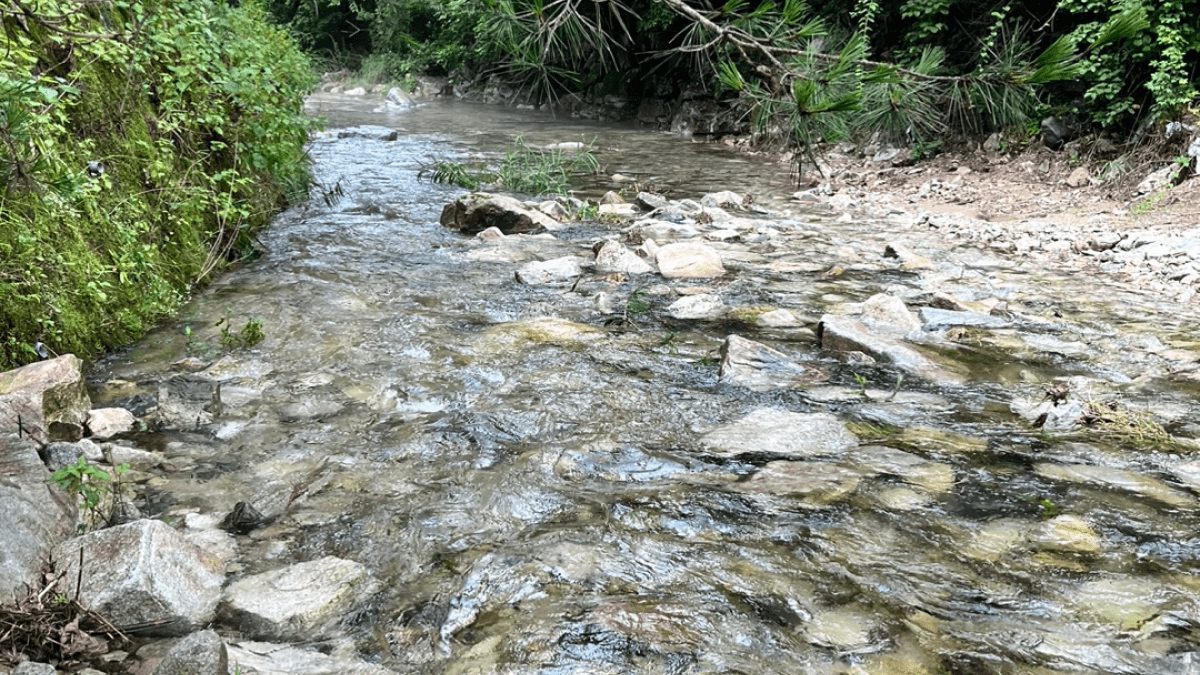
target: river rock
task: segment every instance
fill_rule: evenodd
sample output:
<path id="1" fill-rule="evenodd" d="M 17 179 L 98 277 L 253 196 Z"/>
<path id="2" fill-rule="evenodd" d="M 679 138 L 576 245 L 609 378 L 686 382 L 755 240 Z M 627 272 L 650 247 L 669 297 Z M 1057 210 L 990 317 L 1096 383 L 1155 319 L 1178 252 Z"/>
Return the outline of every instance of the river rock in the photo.
<path id="1" fill-rule="evenodd" d="M 526 264 L 517 270 L 516 277 L 518 282 L 527 285 L 563 285 L 570 284 L 582 274 L 580 259 L 574 256 L 567 256 L 547 261 L 533 261 Z"/>
<path id="2" fill-rule="evenodd" d="M 642 274 L 649 273 L 653 271 L 649 264 L 635 253 L 619 242 L 609 241 L 604 243 L 596 254 L 595 271 L 603 273 Z"/>
<path id="3" fill-rule="evenodd" d="M 74 355 L 68 354 L 53 359 L 34 363 L 0 374 L 0 427 L 4 432 L 17 431 L 19 423 L 23 430 L 20 434 L 29 434 L 40 443 L 56 440 L 76 441 L 83 436 L 84 425 L 91 407 L 82 376 L 82 362 Z"/>
<path id="4" fill-rule="evenodd" d="M 716 295 L 706 293 L 702 294 L 682 297 L 670 305 L 666 310 L 668 315 L 674 318 L 682 320 L 718 320 L 726 316 L 729 310 L 728 306 Z"/>
<path id="5" fill-rule="evenodd" d="M 1185 492 L 1175 489 L 1156 479 L 1128 471 L 1108 467 L 1076 464 L 1070 465 L 1044 462 L 1036 464 L 1034 469 L 1037 474 L 1057 481 L 1090 484 L 1130 492 L 1146 499 L 1151 499 L 1170 507 L 1184 509 L 1195 508 L 1198 504 L 1195 497 Z"/>
<path id="6" fill-rule="evenodd" d="M 860 318 L 861 322 L 877 334 L 896 339 L 902 339 L 912 332 L 918 330 L 922 327 L 921 321 L 908 309 L 903 300 L 896 296 L 887 294 L 877 294 L 872 296 L 862 304 Z"/>
<path id="7" fill-rule="evenodd" d="M 721 276 L 725 273 L 725 269 L 716 250 L 704 244 L 689 242 L 678 242 L 661 246 L 657 252 L 656 260 L 661 274 L 667 278 L 709 278 Z"/>
<path id="8" fill-rule="evenodd" d="M 119 628 L 125 630 L 147 625 L 141 632 L 153 635 L 184 635 L 212 621 L 224 578 L 224 569 L 219 560 L 187 541 L 171 527 L 158 520 L 140 520 L 128 524 L 95 531 L 63 543 L 55 549 L 54 558 L 62 566 L 59 571 L 64 578 L 75 580 L 80 558 L 79 550 L 83 549 L 83 570 L 80 600 L 84 605 L 102 613 Z"/>
<path id="9" fill-rule="evenodd" d="M 840 651 L 851 651 L 864 649 L 873 643 L 872 633 L 876 628 L 875 621 L 869 613 L 848 607 L 839 607 L 816 612 L 804 628 L 805 634 L 811 643 Z"/>
<path id="10" fill-rule="evenodd" d="M 922 323 L 922 328 L 927 331 L 936 331 L 958 326 L 992 329 L 1005 328 L 1011 326 L 1011 321 L 1003 317 L 972 311 L 959 311 L 925 307 L 920 309 L 919 313 Z"/>
<path id="11" fill-rule="evenodd" d="M 885 446 L 865 446 L 853 449 L 847 457 L 854 465 L 872 472 L 896 477 L 911 485 L 919 487 L 932 493 L 945 493 L 952 489 L 956 481 L 954 469 L 951 465 L 935 461 L 931 461 L 911 453 Z"/>
<path id="12" fill-rule="evenodd" d="M 294 645 L 260 642 L 243 640 L 227 646 L 229 660 L 237 664 L 241 672 L 252 673 L 259 675 L 396 675 L 395 671 L 358 659 L 333 656 Z"/>
<path id="13" fill-rule="evenodd" d="M 1076 167 L 1066 179 L 1066 184 L 1072 188 L 1080 188 L 1089 185 L 1092 177 L 1086 167 Z"/>
<path id="14" fill-rule="evenodd" d="M 543 229 L 552 231 L 560 229 L 561 225 L 552 218 L 536 210 L 527 208 L 523 203 L 510 197 L 486 193 L 470 193 L 447 205 L 443 210 L 440 221 L 443 226 L 469 235 L 473 235 L 494 226 L 506 234 L 528 233 Z"/>
<path id="15" fill-rule="evenodd" d="M 762 327 L 773 328 L 787 328 L 799 325 L 799 321 L 796 317 L 794 313 L 789 310 L 780 308 L 764 312 L 755 316 L 755 324 Z"/>
<path id="16" fill-rule="evenodd" d="M 228 675 L 228 655 L 225 643 L 214 630 L 205 630 L 193 633 L 178 641 L 168 652 L 152 673 L 152 675 Z"/>
<path id="17" fill-rule="evenodd" d="M 63 491 L 50 481 L 50 473 L 38 454 L 36 445 L 27 439 L 20 440 L 0 434 L 0 443 L 4 449 L 0 453 L 0 513 L 5 514 L 0 520 L 0 596 L 6 600 L 23 596 L 27 586 L 41 570 L 53 549 L 73 533 L 75 520 L 75 506 Z"/>
<path id="18" fill-rule="evenodd" d="M 185 373 L 174 375 L 159 385 L 157 415 L 160 421 L 168 426 L 184 430 L 192 430 L 211 423 L 222 411 L 220 382 L 205 375 Z"/>
<path id="19" fill-rule="evenodd" d="M 871 332 L 862 322 L 844 316 L 824 315 L 818 325 L 817 336 L 822 349 L 835 352 L 861 352 L 879 361 L 892 364 L 906 373 L 915 375 L 927 380 L 944 384 L 959 384 L 963 378 L 933 361 L 914 349 L 897 341 Z"/>
<path id="20" fill-rule="evenodd" d="M 1131 631 L 1141 627 L 1164 611 L 1164 601 L 1176 594 L 1162 584 L 1149 579 L 1120 576 L 1114 576 L 1083 583 L 1066 599 L 1080 614 L 1094 620 L 1110 624 L 1121 631 Z"/>
<path id="21" fill-rule="evenodd" d="M 518 349 L 528 349 L 530 345 L 543 344 L 554 344 L 566 347 L 581 346 L 591 342 L 603 339 L 607 334 L 598 328 L 553 317 L 541 317 L 523 321 L 500 324 L 487 328 L 479 338 L 476 349 L 482 353 L 494 353 L 501 350 Z"/>
<path id="22" fill-rule="evenodd" d="M 799 413 L 773 408 L 760 408 L 751 412 L 740 420 L 709 432 L 702 437 L 701 444 L 707 453 L 728 457 L 754 453 L 783 455 L 796 458 L 804 458 L 828 455 L 839 455 L 858 444 L 857 439 L 836 416 L 825 413 Z"/>
<path id="23" fill-rule="evenodd" d="M 229 585 L 221 605 L 220 616 L 253 639 L 307 640 L 327 636 L 345 616 L 374 592 L 378 587 L 363 564 L 327 555 L 317 560 L 295 564 L 284 568 L 245 577 Z"/>
<path id="24" fill-rule="evenodd" d="M 132 431 L 136 426 L 137 421 L 133 414 L 123 408 L 102 408 L 90 410 L 86 423 L 90 436 L 94 439 L 105 440 L 122 433 Z"/>
<path id="25" fill-rule="evenodd" d="M 1050 552 L 1089 555 L 1098 554 L 1102 547 L 1102 539 L 1088 523 L 1078 516 L 1068 515 L 1059 515 L 1045 522 L 1028 534 L 1028 543 L 1038 550 Z"/>
<path id="26" fill-rule="evenodd" d="M 703 196 L 700 201 L 703 206 L 710 208 L 718 208 L 725 209 L 729 208 L 744 209 L 744 199 L 742 195 L 731 191 L 719 191 L 721 192 L 710 193 Z"/>
<path id="27" fill-rule="evenodd" d="M 648 210 L 654 210 L 666 208 L 670 205 L 669 199 L 656 194 L 650 193 L 644 192 L 638 192 L 635 198 L 635 203 Z"/>
<path id="28" fill-rule="evenodd" d="M 850 468 L 825 462 L 781 461 L 770 462 L 751 477 L 748 481 L 736 485 L 735 489 L 745 493 L 797 498 L 807 507 L 824 507 L 841 500 L 854 492 L 862 479 L 862 474 Z"/>
<path id="29" fill-rule="evenodd" d="M 645 239 L 652 239 L 658 241 L 669 241 L 683 239 L 690 239 L 700 236 L 700 231 L 695 227 L 688 225 L 656 220 L 640 222 L 637 227 L 637 232 Z"/>
<path id="30" fill-rule="evenodd" d="M 50 471 L 55 472 L 68 466 L 75 465 L 84 454 L 80 444 L 62 441 L 57 441 L 48 444 L 42 449 L 41 454 L 44 459 L 46 466 Z"/>
<path id="31" fill-rule="evenodd" d="M 598 211 L 600 217 L 624 220 L 631 220 L 640 214 L 640 210 L 636 205 L 627 203 L 611 203 L 599 205 Z"/>
<path id="32" fill-rule="evenodd" d="M 1200 492 L 1200 461 L 1188 461 L 1176 465 L 1171 471 L 1177 480 L 1194 491 Z"/>
<path id="33" fill-rule="evenodd" d="M 796 362 L 781 352 L 760 343 L 730 334 L 722 347 L 719 374 L 721 382 L 756 391 L 767 391 L 779 389 L 800 388 L 830 379 L 830 373 L 821 368 Z"/>
<path id="34" fill-rule="evenodd" d="M 131 468 L 143 470 L 163 466 L 163 457 L 155 453 L 135 448 L 114 444 L 106 444 L 103 448 L 108 463 L 114 466 L 128 464 Z"/>
<path id="35" fill-rule="evenodd" d="M 11 675 L 56 675 L 58 671 L 52 664 L 29 661 L 23 661 L 15 666 L 11 672 Z"/>

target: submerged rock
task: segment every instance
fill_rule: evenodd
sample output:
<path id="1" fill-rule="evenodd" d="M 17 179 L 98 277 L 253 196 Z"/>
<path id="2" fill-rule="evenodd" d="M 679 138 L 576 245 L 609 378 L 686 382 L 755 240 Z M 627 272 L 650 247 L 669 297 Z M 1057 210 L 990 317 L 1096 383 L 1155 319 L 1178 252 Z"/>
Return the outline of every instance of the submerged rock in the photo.
<path id="1" fill-rule="evenodd" d="M 225 593 L 220 610 L 223 619 L 254 639 L 311 639 L 325 636 L 356 606 L 376 590 L 377 585 L 362 564 L 330 556 L 318 560 L 296 564 L 281 569 L 245 577 L 231 584 Z"/>
<path id="2" fill-rule="evenodd" d="M 858 444 L 857 439 L 836 416 L 825 413 L 799 413 L 773 408 L 758 408 L 735 423 L 726 425 L 704 435 L 700 442 L 707 452 L 724 456 L 733 456 L 751 453 L 774 454 L 800 458 L 828 455 L 839 455 Z"/>
<path id="3" fill-rule="evenodd" d="M 823 369 L 794 361 L 779 351 L 736 335 L 729 335 L 722 347 L 719 375 L 721 382 L 738 386 L 755 391 L 767 391 L 779 389 L 801 388 L 830 379 L 830 373 Z"/>
<path id="4" fill-rule="evenodd" d="M 201 374 L 177 374 L 160 384 L 158 391 L 158 419 L 168 426 L 184 430 L 189 430 L 209 424 L 222 412 L 220 382 Z"/>
<path id="5" fill-rule="evenodd" d="M 796 498 L 809 507 L 824 507 L 841 500 L 854 492 L 863 478 L 861 473 L 845 466 L 823 462 L 775 461 L 769 463 L 745 482 L 735 485 L 736 489 L 743 492 Z"/>
<path id="6" fill-rule="evenodd" d="M 701 294 L 683 297 L 671 304 L 666 310 L 668 315 L 674 318 L 682 320 L 717 320 L 725 317 L 729 313 L 729 308 L 718 296 L 711 294 Z"/>
<path id="7" fill-rule="evenodd" d="M 860 352 L 882 362 L 891 364 L 903 371 L 933 382 L 945 384 L 959 384 L 963 381 L 962 377 L 930 359 L 913 348 L 887 337 L 876 334 L 861 322 L 845 316 L 824 315 L 818 325 L 818 339 L 822 348 L 834 352 Z"/>
<path id="8" fill-rule="evenodd" d="M 1028 541 L 1036 550 L 1063 553 L 1086 555 L 1095 555 L 1101 551 L 1103 541 L 1091 526 L 1080 517 L 1071 515 L 1059 515 L 1043 523 L 1029 534 Z"/>

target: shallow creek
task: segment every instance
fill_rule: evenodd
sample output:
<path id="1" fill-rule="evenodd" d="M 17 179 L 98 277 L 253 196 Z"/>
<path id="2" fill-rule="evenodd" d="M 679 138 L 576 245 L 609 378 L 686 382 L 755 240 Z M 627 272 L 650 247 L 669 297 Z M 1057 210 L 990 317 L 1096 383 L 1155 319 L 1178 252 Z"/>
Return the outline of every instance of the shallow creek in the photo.
<path id="1" fill-rule="evenodd" d="M 372 104 L 326 95 L 310 103 L 331 129 L 311 146 L 320 182 L 344 194 L 330 206 L 319 199 L 284 213 L 262 237 L 266 254 L 218 280 L 191 303 L 183 319 L 97 365 L 93 384 L 98 405 L 131 392 L 104 382 L 119 379 L 150 390 L 189 354 L 217 361 L 205 373 L 222 381 L 223 411 L 210 426 L 143 435 L 141 443 L 163 453 L 172 471 L 134 476 L 146 510 L 179 523 L 187 512 L 220 515 L 246 500 L 276 520 L 239 540 L 233 578 L 332 555 L 364 563 L 381 585 L 323 645 L 404 673 L 1199 673 L 1200 501 L 1171 471 L 1188 457 L 1038 434 L 1008 410 L 1018 389 L 1035 396 L 1058 375 L 1086 375 L 1129 387 L 1138 404 L 1168 411 L 1182 429 L 1194 412 L 1193 390 L 1172 383 L 1138 341 L 1187 342 L 1192 319 L 1121 288 L 1092 286 L 1064 271 L 1030 270 L 926 236 L 932 272 L 905 272 L 880 257 L 887 239 L 876 223 L 835 223 L 830 212 L 787 206 L 788 176 L 777 164 L 644 130 L 557 120 L 537 113 L 438 101 L 404 112 L 374 112 Z M 589 253 L 594 242 L 621 236 L 616 225 L 576 224 L 549 238 L 522 238 L 499 257 L 484 242 L 444 230 L 438 215 L 463 190 L 416 179 L 431 158 L 500 151 L 519 133 L 532 145 L 582 140 L 596 145 L 604 176 L 584 190 L 593 196 L 613 187 L 606 176 L 621 172 L 679 199 L 725 189 L 754 194 L 785 235 L 768 250 L 744 246 L 728 254 L 726 278 L 674 286 L 711 286 L 730 306 L 787 308 L 803 320 L 800 327 L 769 329 L 746 322 L 673 322 L 661 311 L 673 298 L 651 294 L 634 330 L 612 330 L 592 296 L 601 288 L 617 301 L 665 281 L 588 278 L 578 288 L 525 286 L 513 281 L 517 262 Z M 1076 327 L 1017 350 L 980 350 L 961 360 L 967 384 L 941 388 L 907 377 L 889 400 L 895 373 L 845 364 L 818 350 L 812 328 L 821 314 L 880 292 L 934 291 L 1009 299 Z M 793 463 L 845 478 L 825 493 L 802 498 L 746 488 L 778 456 L 712 454 L 701 439 L 761 408 L 833 413 L 863 437 L 860 447 Z M 832 371 L 831 382 L 808 390 L 756 393 L 718 382 L 718 349 L 733 332 Z M 223 316 L 237 328 L 250 316 L 261 320 L 266 339 L 252 349 L 217 355 Z M 1059 545 L 1047 525 L 1057 514 L 1088 536 Z M 879 390 L 868 400 L 859 393 L 858 374 Z M 362 124 L 399 130 L 390 142 Z M 821 275 L 838 263 L 843 275 Z"/>

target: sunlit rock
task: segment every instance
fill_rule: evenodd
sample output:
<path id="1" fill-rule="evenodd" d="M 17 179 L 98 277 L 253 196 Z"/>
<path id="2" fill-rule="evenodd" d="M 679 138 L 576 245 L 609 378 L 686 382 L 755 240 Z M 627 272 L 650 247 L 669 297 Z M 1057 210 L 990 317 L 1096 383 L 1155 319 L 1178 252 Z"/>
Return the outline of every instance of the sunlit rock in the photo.
<path id="1" fill-rule="evenodd" d="M 92 406 L 84 385 L 81 361 L 71 353 L 50 360 L 37 362 L 0 374 L 0 420 L 4 433 L 12 432 L 21 435 L 28 435 L 40 442 L 56 440 L 76 441 L 82 437 L 85 423 Z"/>
<path id="2" fill-rule="evenodd" d="M 700 236 L 700 230 L 690 225 L 658 220 L 639 221 L 636 231 L 645 239 L 652 239 L 660 242 L 694 238 Z"/>
<path id="3" fill-rule="evenodd" d="M 880 490 L 875 496 L 877 501 L 883 508 L 894 511 L 906 511 L 918 509 L 928 505 L 932 502 L 931 496 L 906 487 L 893 487 Z"/>
<path id="4" fill-rule="evenodd" d="M 1183 598 L 1182 594 L 1172 592 L 1161 583 L 1150 579 L 1121 576 L 1115 576 L 1085 582 L 1074 589 L 1065 599 L 1078 612 L 1089 619 L 1110 624 L 1121 631 L 1129 631 L 1138 628 L 1162 612 L 1172 608 L 1169 603 L 1174 599 L 1178 605 Z"/>
<path id="5" fill-rule="evenodd" d="M 90 410 L 86 423 L 91 438 L 98 440 L 104 440 L 116 435 L 130 431 L 135 428 L 137 420 L 131 412 L 122 408 L 100 408 Z"/>
<path id="6" fill-rule="evenodd" d="M 1146 499 L 1152 499 L 1162 504 L 1176 508 L 1194 508 L 1200 504 L 1194 496 L 1171 487 L 1160 481 L 1150 477 L 1132 472 L 1108 467 L 1077 464 L 1072 465 L 1043 462 L 1035 465 L 1035 471 L 1038 475 L 1064 482 L 1088 484 L 1130 492 Z"/>
<path id="7" fill-rule="evenodd" d="M 440 221 L 443 226 L 471 236 L 494 226 L 505 234 L 526 233 L 543 229 L 554 231 L 563 227 L 556 220 L 537 210 L 526 207 L 524 203 L 510 197 L 486 193 L 470 193 L 447 205 L 443 210 Z"/>
<path id="8" fill-rule="evenodd" d="M 799 325 L 799 322 L 794 313 L 789 310 L 780 308 L 764 312 L 755 316 L 755 324 L 759 326 L 770 328 L 785 328 Z"/>
<path id="9" fill-rule="evenodd" d="M 1102 547 L 1103 540 L 1088 523 L 1078 516 L 1068 515 L 1059 515 L 1045 522 L 1028 534 L 1028 542 L 1037 550 L 1050 552 L 1089 555 L 1098 554 Z"/>
<path id="10" fill-rule="evenodd" d="M 930 381 L 948 384 L 957 384 L 963 381 L 962 377 L 899 341 L 874 333 L 861 322 L 847 316 L 826 315 L 821 318 L 817 332 L 821 348 L 833 352 L 861 352 L 881 362 L 891 364 L 903 371 Z"/>
<path id="11" fill-rule="evenodd" d="M 726 209 L 730 208 L 739 209 L 744 209 L 745 205 L 743 196 L 737 193 L 730 191 L 719 191 L 721 192 L 710 193 L 703 196 L 700 201 L 703 206 L 710 208 L 719 208 Z"/>
<path id="12" fill-rule="evenodd" d="M 661 246 L 657 251 L 656 260 L 661 274 L 667 278 L 709 278 L 721 276 L 726 271 L 716 250 L 704 244 L 688 242 L 679 242 Z"/>
<path id="13" fill-rule="evenodd" d="M 706 636 L 713 628 L 701 613 L 689 606 L 659 602 L 648 600 L 610 601 L 592 611 L 591 615 L 598 625 L 612 632 L 648 645 L 656 651 L 686 653 L 701 648 L 707 643 Z"/>
<path id="14" fill-rule="evenodd" d="M 767 391 L 779 389 L 802 388 L 815 383 L 826 382 L 831 375 L 823 369 L 794 361 L 781 352 L 760 343 L 730 334 L 722 347 L 719 374 L 721 382 L 756 391 Z"/>
<path id="15" fill-rule="evenodd" d="M 908 309 L 903 300 L 896 296 L 887 294 L 875 294 L 862 303 L 860 319 L 864 325 L 871 329 L 874 333 L 896 339 L 902 339 L 910 333 L 920 329 L 922 324 L 918 318 Z"/>
<path id="16" fill-rule="evenodd" d="M 945 493 L 952 489 L 956 481 L 955 473 L 952 466 L 941 462 L 931 461 L 917 455 L 882 445 L 872 445 L 855 448 L 848 453 L 847 458 L 857 466 L 875 473 L 896 476 L 908 484 L 935 494 Z"/>
<path id="17" fill-rule="evenodd" d="M 328 635 L 341 619 L 378 588 L 363 564 L 330 556 L 316 560 L 297 564 L 280 569 L 244 577 L 226 588 L 219 612 L 222 619 L 254 639 L 312 639 Z"/>
<path id="18" fill-rule="evenodd" d="M 804 626 L 804 632 L 809 641 L 816 645 L 842 651 L 854 651 L 863 649 L 873 643 L 872 633 L 876 628 L 874 618 L 866 612 L 847 607 L 839 607 L 816 612 L 809 623 Z"/>
<path id="19" fill-rule="evenodd" d="M 595 270 L 601 273 L 645 274 L 653 271 L 650 265 L 635 253 L 617 241 L 609 241 L 604 243 L 596 253 Z"/>
<path id="20" fill-rule="evenodd" d="M 126 464 L 137 470 L 147 470 L 163 465 L 163 457 L 158 454 L 140 449 L 112 443 L 107 443 L 102 448 L 108 462 L 114 466 Z"/>
<path id="21" fill-rule="evenodd" d="M 785 461 L 775 461 L 769 463 L 757 472 L 747 481 L 733 486 L 739 491 L 754 494 L 762 494 L 793 498 L 810 507 L 823 507 L 842 500 L 854 492 L 863 478 L 861 473 L 847 467 L 823 462 Z"/>
<path id="22" fill-rule="evenodd" d="M 520 283 L 528 285 L 563 285 L 571 283 L 582 274 L 580 259 L 574 256 L 567 256 L 547 261 L 533 261 L 526 264 L 517 270 L 516 277 Z"/>
<path id="23" fill-rule="evenodd" d="M 702 294 L 682 297 L 670 305 L 666 310 L 668 315 L 674 318 L 684 320 L 715 320 L 723 318 L 728 314 L 729 308 L 718 296 L 711 294 Z"/>
<path id="24" fill-rule="evenodd" d="M 0 454 L 0 509 L 0 520 L 0 598 L 23 597 L 27 586 L 41 570 L 52 549 L 74 532 L 75 508 L 68 495 L 50 482 L 50 473 L 39 457 L 36 444 L 27 439 L 20 440 L 0 432 L 0 444 L 4 449 Z"/>
<path id="25" fill-rule="evenodd" d="M 1029 526 L 1026 521 L 1015 519 L 997 519 L 983 523 L 973 530 L 971 537 L 957 548 L 958 553 L 968 558 L 982 562 L 994 563 L 1021 549 L 1025 543 Z"/>
<path id="26" fill-rule="evenodd" d="M 59 571 L 65 578 L 76 579 L 82 554 L 83 567 L 80 601 L 103 614 L 119 628 L 145 626 L 147 634 L 168 635 L 184 635 L 211 622 L 220 594 L 225 572 L 221 561 L 191 543 L 167 524 L 157 520 L 140 520 L 125 525 L 94 531 L 59 545 L 53 558 L 63 565 Z"/>
<path id="27" fill-rule="evenodd" d="M 825 413 L 797 413 L 775 408 L 758 408 L 734 423 L 723 426 L 704 435 L 700 441 L 707 452 L 724 456 L 734 456 L 749 453 L 775 454 L 801 458 L 829 455 L 840 455 L 850 448 L 857 446 L 858 441 L 835 416 Z"/>
<path id="28" fill-rule="evenodd" d="M 626 220 L 631 220 L 641 213 L 639 209 L 635 204 L 621 203 L 610 203 L 608 204 L 601 204 L 598 208 L 598 212 L 601 217 L 612 218 Z"/>
<path id="29" fill-rule="evenodd" d="M 1183 484 L 1195 491 L 1200 491 L 1200 461 L 1189 461 L 1178 464 L 1171 470 L 1173 475 Z"/>

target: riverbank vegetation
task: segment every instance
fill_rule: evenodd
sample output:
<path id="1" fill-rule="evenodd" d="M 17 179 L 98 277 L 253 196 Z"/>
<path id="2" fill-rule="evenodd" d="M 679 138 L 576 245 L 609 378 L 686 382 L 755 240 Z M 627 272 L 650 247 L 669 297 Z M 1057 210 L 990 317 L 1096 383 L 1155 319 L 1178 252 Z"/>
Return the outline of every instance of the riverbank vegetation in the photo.
<path id="1" fill-rule="evenodd" d="M 219 0 L 110 1 L 45 0 L 33 6 L 16 0 L 0 10 L 7 45 L 0 57 L 0 369 L 69 351 L 85 357 L 134 338 L 179 307 L 191 290 L 229 262 L 251 252 L 254 233 L 286 202 L 306 198 L 311 180 L 304 144 L 311 124 L 302 113 L 302 97 L 316 82 L 310 62 L 286 32 L 267 23 L 262 7 L 248 2 L 235 6 Z"/>
<path id="2" fill-rule="evenodd" d="M 1123 139 L 1136 136 L 1147 122 L 1184 116 L 1197 98 L 1196 74 L 1200 61 L 1200 1 L 1062 0 L 1050 4 L 1019 0 L 851 0 L 814 4 L 791 0 L 551 0 L 318 0 L 267 0 L 271 17 L 287 26 L 305 47 L 339 64 L 351 63 L 372 79 L 397 81 L 422 73 L 451 75 L 462 84 L 498 76 L 520 91 L 522 98 L 544 104 L 566 93 L 641 99 L 707 92 L 726 102 L 738 102 L 760 130 L 776 130 L 802 146 L 818 138 L 828 141 L 853 132 L 880 130 L 920 142 L 1023 126 L 1052 113 Z"/>

